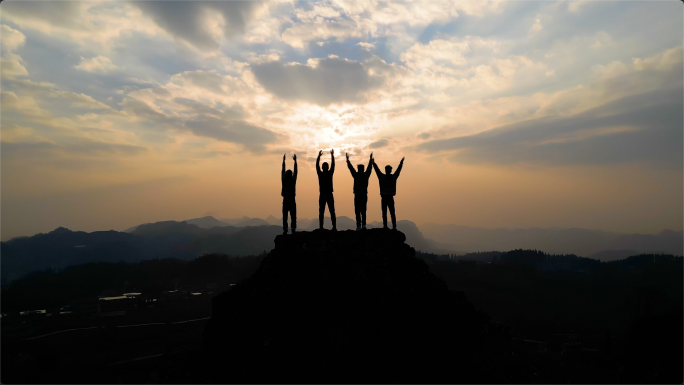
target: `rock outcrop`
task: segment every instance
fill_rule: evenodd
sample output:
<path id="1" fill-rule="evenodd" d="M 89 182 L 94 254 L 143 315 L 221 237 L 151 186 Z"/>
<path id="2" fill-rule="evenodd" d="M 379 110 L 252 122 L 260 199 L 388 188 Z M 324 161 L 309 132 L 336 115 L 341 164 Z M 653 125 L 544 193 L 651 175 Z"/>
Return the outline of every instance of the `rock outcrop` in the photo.
<path id="1" fill-rule="evenodd" d="M 480 342 L 487 316 L 475 310 L 462 293 L 449 290 L 446 283 L 431 273 L 424 261 L 415 257 L 415 249 L 404 243 L 405 235 L 398 231 L 371 229 L 364 231 L 316 231 L 276 236 L 274 249 L 263 261 L 255 274 L 229 291 L 216 296 L 213 301 L 213 314 L 204 331 L 203 349 L 211 361 L 206 364 L 208 382 L 233 383 L 341 383 L 436 383 L 471 382 L 470 371 L 474 354 Z"/>

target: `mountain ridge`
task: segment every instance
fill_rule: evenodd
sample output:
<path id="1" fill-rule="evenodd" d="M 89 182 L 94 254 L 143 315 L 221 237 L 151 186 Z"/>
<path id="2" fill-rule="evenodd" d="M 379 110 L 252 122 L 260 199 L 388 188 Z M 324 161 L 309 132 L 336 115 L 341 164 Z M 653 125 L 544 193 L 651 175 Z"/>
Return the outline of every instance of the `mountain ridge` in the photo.
<path id="1" fill-rule="evenodd" d="M 212 226 L 226 223 L 209 216 L 182 221 L 165 221 L 143 224 L 130 228 L 125 232 L 110 231 L 82 232 L 60 227 L 48 233 L 40 233 L 30 237 L 17 237 L 2 243 L 2 278 L 12 281 L 32 271 L 53 268 L 59 269 L 70 265 L 94 262 L 132 262 L 155 258 L 194 258 L 205 253 L 222 253 L 230 255 L 257 255 L 272 249 L 274 236 L 282 234 L 282 225 L 270 225 L 264 219 L 245 217 L 234 220 L 239 225 Z M 451 225 L 430 225 L 420 228 L 412 221 L 400 220 L 397 227 L 406 234 L 407 242 L 422 252 L 461 255 L 480 251 L 499 252 L 520 249 L 534 249 L 553 254 L 573 254 L 605 261 L 620 259 L 633 255 L 647 253 L 659 253 L 682 255 L 682 232 L 665 230 L 657 234 L 621 234 L 582 229 L 482 229 Z M 338 229 L 342 231 L 355 229 L 355 220 L 345 216 L 338 216 Z M 318 219 L 305 219 L 300 222 L 299 231 L 314 230 L 318 228 Z M 465 230 L 455 236 L 458 244 L 440 241 L 451 239 L 445 229 Z M 382 227 L 378 221 L 367 224 L 369 229 Z M 330 227 L 330 217 L 325 217 L 325 226 Z M 254 222 L 262 225 L 251 226 Z"/>
<path id="2" fill-rule="evenodd" d="M 274 249 L 263 259 L 258 269 L 251 277 L 212 299 L 212 318 L 204 328 L 202 370 L 192 370 L 193 382 L 222 383 L 386 383 L 455 383 L 472 379 L 474 354 L 488 332 L 489 315 L 476 311 L 463 292 L 450 291 L 445 282 L 433 274 L 425 262 L 415 257 L 415 249 L 404 242 L 407 237 L 400 231 L 370 229 L 366 231 L 341 231 L 319 230 L 276 236 Z"/>

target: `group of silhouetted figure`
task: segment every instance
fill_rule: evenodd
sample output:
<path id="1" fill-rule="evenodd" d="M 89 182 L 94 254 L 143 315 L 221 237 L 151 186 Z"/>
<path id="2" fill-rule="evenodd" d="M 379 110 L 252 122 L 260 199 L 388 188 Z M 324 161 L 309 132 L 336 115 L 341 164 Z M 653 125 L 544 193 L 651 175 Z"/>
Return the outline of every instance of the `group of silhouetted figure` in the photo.
<path id="1" fill-rule="evenodd" d="M 393 229 L 396 230 L 396 221 L 394 199 L 396 192 L 396 183 L 403 166 L 404 159 L 403 157 L 396 171 L 393 175 L 391 165 L 385 166 L 385 173 L 381 172 L 375 162 L 371 153 L 368 167 L 364 168 L 364 164 L 359 164 L 356 171 L 349 160 L 349 154 L 346 154 L 347 165 L 354 180 L 353 190 L 354 194 L 354 204 L 356 220 L 356 230 L 366 229 L 366 215 L 368 196 L 368 183 L 372 166 L 375 171 L 379 181 L 381 200 L 383 228 L 387 229 L 387 212 L 389 208 Z M 320 159 L 323 152 L 319 151 L 316 164 L 319 186 L 319 229 L 323 229 L 325 207 L 327 205 L 330 213 L 333 231 L 337 231 L 333 189 L 333 177 L 335 166 L 334 150 L 331 150 L 331 165 L 325 162 L 320 166 Z M 282 185 L 281 194 L 283 201 L 282 211 L 283 217 L 283 232 L 287 235 L 288 219 L 288 212 L 291 218 L 291 225 L 292 233 L 296 232 L 296 203 L 295 199 L 297 175 L 297 157 L 293 154 L 294 170 L 285 170 L 286 155 L 284 154 L 281 175 Z"/>

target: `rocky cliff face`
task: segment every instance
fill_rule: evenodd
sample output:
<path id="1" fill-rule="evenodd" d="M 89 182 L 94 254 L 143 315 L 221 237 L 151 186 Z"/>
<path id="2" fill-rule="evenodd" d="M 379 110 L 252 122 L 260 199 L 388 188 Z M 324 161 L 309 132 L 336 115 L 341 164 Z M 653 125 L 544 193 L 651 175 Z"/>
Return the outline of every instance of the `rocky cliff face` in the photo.
<path id="1" fill-rule="evenodd" d="M 251 278 L 214 298 L 212 318 L 207 325 L 203 337 L 204 350 L 213 361 L 206 376 L 210 382 L 248 382 L 271 383 L 311 382 L 408 382 L 412 383 L 468 381 L 473 355 L 480 343 L 487 315 L 477 312 L 462 293 L 450 291 L 444 281 L 433 275 L 423 261 L 415 257 L 415 250 L 406 243 L 402 232 L 377 229 L 363 231 L 315 231 L 275 237 L 275 248 L 263 261 L 259 269 Z"/>

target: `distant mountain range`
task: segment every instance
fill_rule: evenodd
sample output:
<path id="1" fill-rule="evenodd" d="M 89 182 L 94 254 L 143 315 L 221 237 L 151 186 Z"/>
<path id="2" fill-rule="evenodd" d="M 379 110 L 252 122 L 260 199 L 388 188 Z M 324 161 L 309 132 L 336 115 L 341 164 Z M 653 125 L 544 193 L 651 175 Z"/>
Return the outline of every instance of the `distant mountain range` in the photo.
<path id="1" fill-rule="evenodd" d="M 421 229 L 427 237 L 441 243 L 441 247 L 448 250 L 457 250 L 461 252 L 494 251 L 506 251 L 516 249 L 535 249 L 556 254 L 570 254 L 597 259 L 604 261 L 622 259 L 632 255 L 644 253 L 661 253 L 677 255 L 684 255 L 684 232 L 667 230 L 656 234 L 626 234 L 577 228 L 544 228 L 510 229 L 506 228 L 490 229 L 453 225 L 433 224 L 429 223 L 421 225 Z"/>
<path id="2" fill-rule="evenodd" d="M 222 253 L 232 255 L 253 255 L 272 250 L 275 236 L 282 233 L 282 220 L 271 216 L 265 219 L 245 217 L 218 219 L 209 216 L 181 221 L 170 221 L 142 224 L 128 229 L 123 232 L 111 231 L 86 232 L 69 230 L 62 227 L 46 234 L 15 238 L 1 244 L 2 279 L 4 283 L 34 271 L 93 262 L 133 262 L 157 258 L 171 258 L 190 259 L 206 253 Z M 606 261 L 625 258 L 640 253 L 662 253 L 683 255 L 683 232 L 665 231 L 658 234 L 624 234 L 582 229 L 486 229 L 452 225 L 426 224 L 420 229 L 411 221 L 403 220 L 398 222 L 398 227 L 406 236 L 406 242 L 419 251 L 441 254 L 462 254 L 480 251 L 506 251 L 516 249 L 535 249 L 557 254 L 574 254 Z M 318 228 L 318 218 L 298 220 L 298 231 L 310 231 Z M 356 229 L 355 220 L 345 216 L 339 216 L 336 223 L 339 230 Z M 367 227 L 374 228 L 383 226 L 380 222 L 372 222 Z M 331 228 L 330 218 L 325 217 L 325 228 Z"/>

